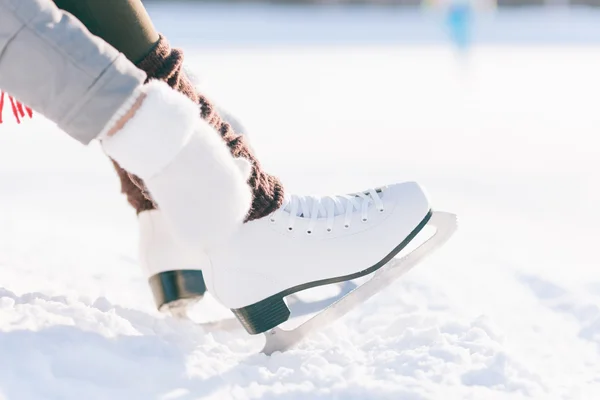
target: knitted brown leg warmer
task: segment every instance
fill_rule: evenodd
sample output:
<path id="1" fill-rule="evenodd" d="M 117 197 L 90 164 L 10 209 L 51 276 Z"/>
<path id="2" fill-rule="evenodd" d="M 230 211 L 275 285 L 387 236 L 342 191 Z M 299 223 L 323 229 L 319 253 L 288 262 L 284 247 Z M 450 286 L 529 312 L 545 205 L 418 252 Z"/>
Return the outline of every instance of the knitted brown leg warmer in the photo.
<path id="1" fill-rule="evenodd" d="M 264 217 L 279 208 L 283 202 L 284 194 L 283 186 L 279 180 L 265 172 L 245 141 L 244 136 L 235 133 L 231 125 L 223 120 L 217 113 L 213 104 L 204 96 L 197 91 L 183 70 L 183 52 L 178 49 L 172 49 L 166 39 L 162 35 L 157 45 L 137 66 L 146 72 L 149 79 L 155 79 L 162 80 L 178 91 L 184 94 L 199 105 L 201 117 L 214 127 L 222 136 L 234 157 L 243 157 L 250 161 L 253 166 L 252 174 L 248 182 L 253 190 L 254 197 L 251 208 L 246 219 L 248 221 Z M 156 208 L 141 179 L 124 171 L 117 163 L 113 162 L 121 181 L 122 190 L 131 205 L 139 212 Z"/>

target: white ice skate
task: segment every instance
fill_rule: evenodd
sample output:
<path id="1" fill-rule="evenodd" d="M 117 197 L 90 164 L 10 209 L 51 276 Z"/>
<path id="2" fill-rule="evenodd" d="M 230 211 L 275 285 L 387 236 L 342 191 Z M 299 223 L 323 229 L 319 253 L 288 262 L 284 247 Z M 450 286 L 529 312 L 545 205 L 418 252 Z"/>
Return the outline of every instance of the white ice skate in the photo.
<path id="1" fill-rule="evenodd" d="M 250 334 L 268 332 L 289 319 L 290 312 L 284 300 L 285 296 L 313 287 L 346 281 L 371 274 L 383 267 L 413 239 L 432 218 L 433 213 L 426 195 L 418 184 L 409 181 L 350 195 L 317 198 L 290 196 L 279 210 L 267 217 L 247 223 L 225 244 L 210 251 L 210 268 L 204 268 L 204 274 L 208 289 L 223 305 L 231 309 Z M 285 337 L 284 331 L 276 330 L 269 332 L 265 353 L 280 350 L 299 340 L 310 330 L 301 326 L 293 333 L 278 341 L 272 337 Z M 426 253 L 447 239 L 456 227 L 454 215 L 436 214 L 434 220 L 443 231 L 444 235 L 436 235 L 439 240 L 430 239 L 422 253 Z M 350 308 L 347 300 L 355 293 L 360 293 L 364 284 L 333 305 L 341 311 L 340 304 L 345 303 L 346 313 Z M 368 288 L 361 291 L 368 293 Z"/>
<path id="2" fill-rule="evenodd" d="M 201 270 L 203 265 L 208 265 L 208 257 L 198 252 L 192 255 L 173 236 L 160 210 L 150 210 L 139 213 L 139 230 L 138 255 L 141 268 L 148 281 L 158 310 L 179 317 L 186 318 L 189 307 L 202 299 L 206 291 L 206 287 Z"/>
<path id="3" fill-rule="evenodd" d="M 197 252 L 190 254 L 172 235 L 160 210 L 150 210 L 139 213 L 139 230 L 138 257 L 142 271 L 148 281 L 157 309 L 178 318 L 190 318 L 189 314 L 197 304 L 206 294 L 206 286 L 201 269 L 210 265 L 210 260 L 206 254 Z M 288 300 L 288 304 L 294 316 L 302 316 L 314 313 L 342 297 L 355 287 L 354 283 L 346 282 L 340 286 L 339 294 L 313 301 L 307 301 L 291 296 Z M 196 322 L 208 331 L 219 330 L 231 330 L 243 327 L 231 313 L 229 317 L 222 319 L 204 319 L 202 314 Z"/>
<path id="4" fill-rule="evenodd" d="M 139 213 L 139 235 L 138 250 L 140 266 L 144 275 L 147 279 L 158 310 L 181 318 L 187 318 L 189 309 L 204 297 L 206 288 L 202 273 L 202 267 L 208 263 L 208 257 L 199 252 L 194 256 L 187 253 L 170 232 L 167 223 L 159 210 L 150 210 Z M 249 144 L 247 129 L 243 123 L 226 108 L 216 105 L 217 111 L 222 118 L 233 126 L 236 132 L 245 136 Z M 218 321 L 221 326 L 232 328 L 239 326 L 236 320 L 232 319 L 228 321 Z M 193 73 L 186 69 L 187 73 L 197 87 L 200 82 Z"/>
<path id="5" fill-rule="evenodd" d="M 159 210 L 150 210 L 139 213 L 139 240 L 138 245 L 139 261 L 144 275 L 147 279 L 158 310 L 178 317 L 187 318 L 189 309 L 203 298 L 206 292 L 206 287 L 201 270 L 209 264 L 208 256 L 197 251 L 192 255 L 178 242 L 170 231 L 166 220 Z M 312 312 L 317 309 L 325 302 L 335 301 L 340 295 L 312 303 L 304 302 L 298 299 L 294 299 L 289 303 L 295 314 L 301 316 Z M 234 127 L 235 131 L 247 137 L 247 144 L 251 145 L 246 126 L 226 108 L 216 105 L 219 115 Z M 232 316 L 224 320 L 208 321 L 201 323 L 206 329 L 233 329 L 241 327 L 237 320 Z M 342 295 L 354 286 L 345 285 L 341 291 Z"/>

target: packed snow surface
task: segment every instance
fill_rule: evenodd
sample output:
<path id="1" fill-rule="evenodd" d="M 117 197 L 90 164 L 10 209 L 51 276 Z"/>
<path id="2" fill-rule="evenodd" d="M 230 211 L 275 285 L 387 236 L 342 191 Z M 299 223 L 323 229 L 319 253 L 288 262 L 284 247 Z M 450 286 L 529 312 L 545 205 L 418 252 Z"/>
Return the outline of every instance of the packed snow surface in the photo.
<path id="1" fill-rule="evenodd" d="M 459 214 L 461 228 L 448 244 L 389 288 L 338 322 L 309 337 L 295 349 L 268 357 L 258 353 L 263 340 L 240 331 L 208 333 L 191 323 L 158 314 L 137 261 L 137 218 L 122 196 L 116 174 L 97 144 L 84 148 L 38 115 L 20 125 L 10 121 L 0 128 L 0 397 L 8 400 L 151 399 L 174 400 L 209 399 L 596 399 L 600 398 L 600 211 L 600 113 L 598 108 L 600 47 L 589 43 L 480 43 L 467 55 L 458 55 L 441 39 L 426 46 L 382 40 L 335 42 L 353 29 L 352 19 L 323 15 L 341 28 L 329 29 L 321 42 L 309 34 L 302 44 L 297 12 L 287 11 L 295 44 L 287 45 L 281 36 L 269 44 L 253 28 L 269 30 L 254 13 L 247 26 L 241 13 L 208 10 L 228 21 L 227 43 L 217 47 L 211 39 L 193 41 L 193 28 L 205 33 L 202 8 L 169 10 L 161 6 L 152 9 L 158 27 L 187 52 L 189 67 L 200 75 L 206 91 L 241 118 L 266 169 L 281 177 L 290 192 L 323 194 L 351 192 L 396 181 L 417 180 L 427 188 L 434 208 Z M 225 312 L 209 297 L 196 311 L 199 316 Z M 369 16 L 371 22 L 382 21 L 374 36 L 393 26 L 388 14 Z M 575 30 L 600 36 L 597 13 L 594 32 L 585 16 Z M 177 23 L 195 13 L 200 20 L 196 27 Z M 507 24 L 515 29 L 531 27 L 528 13 L 523 24 Z M 285 20 L 278 20 L 277 30 L 285 31 Z M 235 35 L 249 44 L 235 46 Z"/>

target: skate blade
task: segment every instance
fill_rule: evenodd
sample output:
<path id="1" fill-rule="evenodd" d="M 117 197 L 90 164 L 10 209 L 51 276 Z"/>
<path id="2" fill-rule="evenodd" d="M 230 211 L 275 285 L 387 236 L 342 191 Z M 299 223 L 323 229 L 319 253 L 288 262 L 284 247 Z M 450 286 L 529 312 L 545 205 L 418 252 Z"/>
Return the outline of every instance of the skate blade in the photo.
<path id="1" fill-rule="evenodd" d="M 333 303 L 340 300 L 353 290 L 358 286 L 354 281 L 347 281 L 331 285 L 338 286 L 337 294 L 330 296 L 323 296 L 317 300 L 304 298 L 305 293 L 301 292 L 295 293 L 285 298 L 286 304 L 290 310 L 292 320 L 303 318 L 316 314 L 329 306 Z M 232 316 L 230 317 L 210 321 L 194 322 L 208 332 L 223 331 L 232 331 L 243 328 L 238 319 L 231 314 L 229 309 L 223 309 Z"/>
<path id="2" fill-rule="evenodd" d="M 293 329 L 287 330 L 278 327 L 264 333 L 266 340 L 265 344 L 261 352 L 268 355 L 278 351 L 284 351 L 291 348 L 312 332 L 332 323 L 388 286 L 415 266 L 447 242 L 457 229 L 457 216 L 451 213 L 438 211 L 433 213 L 426 227 L 431 227 L 435 229 L 435 233 L 422 243 L 404 256 L 393 259 L 373 274 L 371 278 L 305 322 Z"/>

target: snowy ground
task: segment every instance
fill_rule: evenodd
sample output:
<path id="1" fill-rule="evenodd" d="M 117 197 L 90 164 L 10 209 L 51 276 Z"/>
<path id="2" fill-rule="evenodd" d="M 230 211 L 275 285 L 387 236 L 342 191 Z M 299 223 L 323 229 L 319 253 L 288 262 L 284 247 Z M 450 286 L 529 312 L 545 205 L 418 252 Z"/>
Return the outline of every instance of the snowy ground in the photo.
<path id="1" fill-rule="evenodd" d="M 120 193 L 115 173 L 97 146 L 83 148 L 39 117 L 18 127 L 12 122 L 0 128 L 0 397 L 12 400 L 67 399 L 155 399 L 174 400 L 209 399 L 600 399 L 600 258 L 598 253 L 600 213 L 599 96 L 600 47 L 564 45 L 479 46 L 463 63 L 442 43 L 425 47 L 397 44 L 264 46 L 221 48 L 190 45 L 182 36 L 193 68 L 204 75 L 207 88 L 246 122 L 265 166 L 283 179 L 290 191 L 318 193 L 353 191 L 393 181 L 418 180 L 428 188 L 436 208 L 458 213 L 461 229 L 445 247 L 389 289 L 336 324 L 315 335 L 294 350 L 269 357 L 255 354 L 262 342 L 243 333 L 206 333 L 196 326 L 164 317 L 156 313 L 136 259 L 136 218 Z M 167 26 L 175 40 L 178 28 Z"/>

